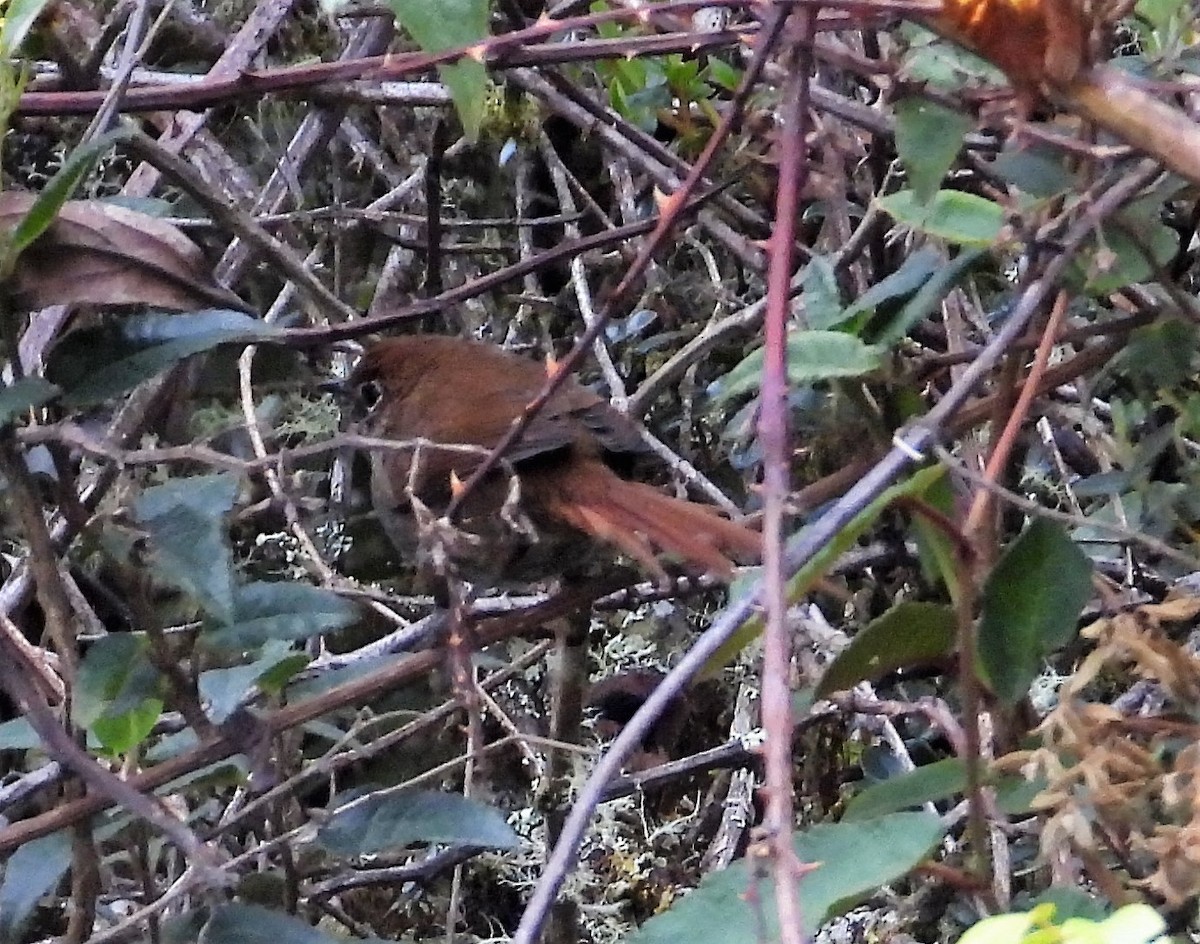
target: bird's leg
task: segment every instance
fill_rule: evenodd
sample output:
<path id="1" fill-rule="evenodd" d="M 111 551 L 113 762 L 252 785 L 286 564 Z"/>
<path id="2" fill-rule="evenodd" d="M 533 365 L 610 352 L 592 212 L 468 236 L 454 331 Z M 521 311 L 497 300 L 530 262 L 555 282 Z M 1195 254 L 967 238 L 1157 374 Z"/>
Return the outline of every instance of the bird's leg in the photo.
<path id="1" fill-rule="evenodd" d="M 444 660 L 444 671 L 456 699 L 463 708 L 467 719 L 467 754 L 478 759 L 467 763 L 464 791 L 470 796 L 472 775 L 478 772 L 482 746 L 481 698 L 474 667 L 474 655 L 478 648 L 477 638 L 467 616 L 470 600 L 469 587 L 458 574 L 455 548 L 465 541 L 478 545 L 481 539 L 455 527 L 448 518 L 433 511 L 417 494 L 419 468 L 423 457 L 422 447 L 418 445 L 413 458 L 406 489 L 417 526 L 419 569 L 431 583 L 436 604 L 448 611 L 441 647 Z"/>
<path id="2" fill-rule="evenodd" d="M 546 768 L 546 782 L 543 786 L 542 804 L 545 811 L 547 850 L 556 848 L 564 824 L 572 806 L 577 754 L 567 747 L 581 744 L 584 695 L 588 681 L 587 644 L 591 615 L 590 608 L 582 608 L 552 623 L 556 636 L 556 645 L 550 709 L 549 737 L 564 747 L 552 747 Z M 564 897 L 555 904 L 550 914 L 545 937 L 546 944 L 575 944 L 580 940 L 577 902 Z"/>
<path id="3" fill-rule="evenodd" d="M 512 531 L 534 542 L 538 540 L 537 530 L 532 521 L 525 512 L 521 500 L 521 482 L 519 474 L 510 467 L 508 471 L 508 486 L 505 499 L 500 510 L 501 519 L 507 524 Z"/>
<path id="4" fill-rule="evenodd" d="M 419 442 L 414 450 L 413 458 L 409 468 L 405 490 L 416 526 L 418 570 L 432 579 L 435 587 L 457 571 L 456 562 L 468 558 L 481 545 L 481 538 L 460 529 L 445 515 L 429 507 L 419 494 L 428 483 L 422 473 L 422 465 L 425 458 L 425 446 Z M 457 485 L 457 480 L 451 471 L 450 488 L 452 493 Z M 443 598 L 449 599 L 443 588 Z"/>

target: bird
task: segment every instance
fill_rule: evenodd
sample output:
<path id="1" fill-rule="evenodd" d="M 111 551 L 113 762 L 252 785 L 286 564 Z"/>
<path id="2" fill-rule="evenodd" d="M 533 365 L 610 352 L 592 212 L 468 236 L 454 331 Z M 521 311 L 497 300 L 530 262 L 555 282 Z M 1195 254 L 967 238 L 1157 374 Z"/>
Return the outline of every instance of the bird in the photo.
<path id="1" fill-rule="evenodd" d="M 737 560 L 759 558 L 761 535 L 709 505 L 674 497 L 632 477 L 648 450 L 638 424 L 572 377 L 567 377 L 506 452 L 503 461 L 462 498 L 451 522 L 444 515 L 466 482 L 546 384 L 551 367 L 487 343 L 459 337 L 429 334 L 386 338 L 370 344 L 344 385 L 354 404 L 359 431 L 370 437 L 409 443 L 412 448 L 371 450 L 371 499 L 384 530 L 398 550 L 444 573 L 449 569 L 471 581 L 528 582 L 577 571 L 601 546 L 626 555 L 659 580 L 667 576 L 659 555 L 675 559 L 687 569 L 730 580 Z"/>

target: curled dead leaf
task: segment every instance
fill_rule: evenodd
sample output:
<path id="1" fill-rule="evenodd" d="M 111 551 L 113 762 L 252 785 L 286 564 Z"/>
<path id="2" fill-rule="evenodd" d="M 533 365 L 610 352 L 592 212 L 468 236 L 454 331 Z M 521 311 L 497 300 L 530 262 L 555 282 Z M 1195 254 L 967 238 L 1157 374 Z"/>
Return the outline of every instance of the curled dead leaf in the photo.
<path id="1" fill-rule="evenodd" d="M 212 280 L 211 268 L 198 246 L 173 225 L 131 209 L 94 200 L 67 201 L 43 235 L 21 254 L 6 290 L 13 306 L 29 311 L 53 305 L 89 304 L 102 305 L 141 305 L 182 311 L 213 307 L 250 310 L 235 294 Z M 13 231 L 37 198 L 35 194 L 18 191 L 0 192 L 0 233 Z"/>

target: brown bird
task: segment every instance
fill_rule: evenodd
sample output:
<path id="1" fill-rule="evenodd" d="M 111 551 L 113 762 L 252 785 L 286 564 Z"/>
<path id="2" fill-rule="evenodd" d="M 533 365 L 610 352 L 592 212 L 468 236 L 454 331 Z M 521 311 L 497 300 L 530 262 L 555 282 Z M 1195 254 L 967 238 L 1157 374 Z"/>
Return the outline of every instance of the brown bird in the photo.
<path id="1" fill-rule="evenodd" d="M 646 448 L 635 424 L 573 378 L 567 378 L 505 455 L 505 462 L 466 497 L 451 527 L 439 520 L 459 488 L 547 382 L 547 367 L 489 345 L 441 335 L 385 339 L 370 347 L 346 384 L 365 415 L 359 429 L 375 437 L 414 441 L 414 449 L 372 451 L 372 501 L 388 535 L 402 553 L 441 554 L 434 566 L 450 566 L 471 579 L 528 580 L 577 570 L 597 541 L 616 548 L 656 575 L 665 573 L 656 555 L 667 554 L 693 569 L 729 578 L 735 558 L 758 557 L 761 537 L 708 506 L 668 496 L 649 485 L 626 478 Z"/>

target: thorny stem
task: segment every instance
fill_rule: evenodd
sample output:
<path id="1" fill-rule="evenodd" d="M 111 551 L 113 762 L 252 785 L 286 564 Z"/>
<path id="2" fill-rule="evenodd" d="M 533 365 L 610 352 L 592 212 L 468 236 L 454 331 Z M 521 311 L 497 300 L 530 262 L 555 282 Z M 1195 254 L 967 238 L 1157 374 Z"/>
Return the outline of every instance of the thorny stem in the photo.
<path id="1" fill-rule="evenodd" d="M 794 818 L 792 754 L 792 731 L 794 724 L 789 681 L 792 655 L 788 619 L 788 589 L 784 571 L 785 509 L 790 487 L 786 362 L 788 318 L 795 224 L 807 175 L 808 86 L 811 61 L 807 40 L 811 33 L 815 11 L 807 9 L 792 19 L 799 27 L 780 107 L 782 132 L 779 144 L 780 178 L 770 253 L 765 339 L 766 353 L 758 427 L 764 454 L 763 603 L 766 612 L 761 709 L 766 738 L 764 749 L 767 804 L 764 817 L 765 844 L 770 851 L 781 944 L 802 944 L 805 939 L 797 886 L 801 870 L 792 841 Z"/>

